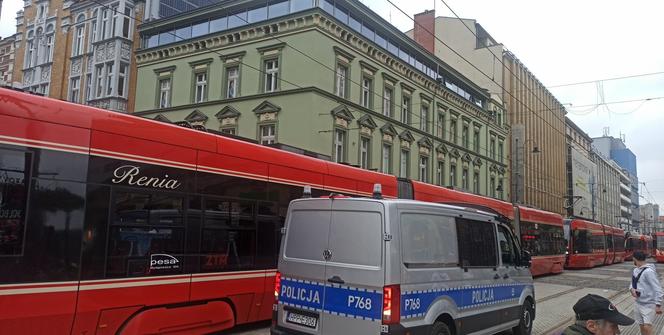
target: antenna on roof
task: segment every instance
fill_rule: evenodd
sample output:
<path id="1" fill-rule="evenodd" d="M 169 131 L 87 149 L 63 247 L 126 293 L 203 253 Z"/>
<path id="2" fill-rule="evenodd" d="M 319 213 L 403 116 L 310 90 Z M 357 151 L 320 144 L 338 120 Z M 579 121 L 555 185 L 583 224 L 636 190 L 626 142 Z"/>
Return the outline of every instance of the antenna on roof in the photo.
<path id="1" fill-rule="evenodd" d="M 608 137 L 610 133 L 610 128 L 608 127 L 604 127 L 603 130 L 603 135 L 604 137 Z"/>

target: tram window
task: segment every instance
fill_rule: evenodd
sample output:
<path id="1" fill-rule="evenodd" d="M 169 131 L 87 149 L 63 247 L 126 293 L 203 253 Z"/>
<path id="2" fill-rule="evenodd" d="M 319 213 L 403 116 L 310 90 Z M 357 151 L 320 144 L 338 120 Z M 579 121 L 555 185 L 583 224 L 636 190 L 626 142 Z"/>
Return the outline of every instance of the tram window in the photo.
<path id="1" fill-rule="evenodd" d="M 46 150 L 40 150 L 35 152 L 36 173 L 35 177 L 46 179 L 67 180 L 85 182 L 87 177 L 88 156 L 84 155 Z"/>
<path id="2" fill-rule="evenodd" d="M 574 234 L 573 238 L 574 252 L 577 253 L 592 253 L 592 243 L 589 231 L 585 230 L 574 230 L 573 233 Z"/>
<path id="3" fill-rule="evenodd" d="M 563 227 L 544 224 L 537 224 L 523 221 L 520 226 L 521 228 L 521 241 L 524 249 L 530 252 L 532 256 L 559 255 L 564 254 L 566 246 L 564 235 Z"/>
<path id="4" fill-rule="evenodd" d="M 257 200 L 265 200 L 268 186 L 266 182 L 229 176 L 227 176 L 198 172 L 196 180 L 196 189 L 198 193 L 220 196 L 232 196 L 244 199 Z"/>
<path id="5" fill-rule="evenodd" d="M 281 238 L 281 228 L 283 225 L 280 219 L 273 217 L 258 217 L 257 240 L 257 248 L 256 267 L 262 269 L 273 268 L 277 266 L 277 258 L 279 250 Z"/>
<path id="6" fill-rule="evenodd" d="M 121 192 L 117 192 L 115 199 L 115 207 L 114 224 L 130 225 L 166 225 L 170 226 L 183 224 L 183 199 L 179 197 L 174 197 L 167 194 L 156 194 Z"/>
<path id="7" fill-rule="evenodd" d="M 204 216 L 201 240 L 201 270 L 205 272 L 212 271 L 221 271 L 247 269 L 253 269 L 256 255 L 256 225 L 254 213 L 254 202 L 226 199 L 206 198 L 204 202 Z"/>
<path id="8" fill-rule="evenodd" d="M 494 224 L 487 222 L 477 221 L 460 218 L 456 218 L 457 239 L 459 250 L 459 259 L 461 267 L 493 267 L 497 266 L 497 250 L 495 233 L 494 228 Z"/>
<path id="9" fill-rule="evenodd" d="M 31 157 L 29 153 L 11 150 L 0 150 L 0 255 L 18 255 L 23 253 L 23 240 L 25 229 L 25 214 L 28 191 L 28 185 L 30 178 L 30 167 Z"/>
<path id="10" fill-rule="evenodd" d="M 81 183 L 60 181 L 33 179 L 29 199 L 29 212 L 25 229 L 25 247 L 22 255 L 13 255 L 16 257 L 0 257 L 0 283 L 15 282 L 60 281 L 77 280 L 80 267 L 81 231 L 84 219 L 85 185 Z"/>
<path id="11" fill-rule="evenodd" d="M 403 244 L 402 249 L 402 258 L 404 263 L 408 266 L 447 266 L 451 264 L 455 267 L 458 262 L 459 255 L 457 245 L 455 220 L 445 216 L 409 213 L 401 214 L 401 231 Z"/>
<path id="12" fill-rule="evenodd" d="M 161 275 L 181 273 L 183 268 L 184 231 L 183 222 L 183 198 L 161 193 L 148 193 L 116 192 L 114 199 L 112 226 L 110 230 L 107 257 L 106 277 L 127 277 L 149 275 Z"/>
<path id="13" fill-rule="evenodd" d="M 624 237 L 620 236 L 614 236 L 614 245 L 615 251 L 620 252 L 624 251 L 625 249 L 625 241 Z"/>

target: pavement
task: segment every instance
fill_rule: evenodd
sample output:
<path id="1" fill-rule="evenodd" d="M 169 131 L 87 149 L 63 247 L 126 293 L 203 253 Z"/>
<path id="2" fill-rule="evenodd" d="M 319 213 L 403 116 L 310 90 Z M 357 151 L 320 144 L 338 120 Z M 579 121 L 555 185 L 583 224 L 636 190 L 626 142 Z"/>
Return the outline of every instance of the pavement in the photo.
<path id="1" fill-rule="evenodd" d="M 537 304 L 537 312 L 533 327 L 533 335 L 556 335 L 561 333 L 567 326 L 573 322 L 573 315 L 572 307 L 577 300 L 589 293 L 600 295 L 606 297 L 612 301 L 619 311 L 629 316 L 633 315 L 634 301 L 628 291 L 631 280 L 631 271 L 634 265 L 630 262 L 583 270 L 566 270 L 561 274 L 535 278 L 535 288 Z M 241 335 L 269 335 L 269 321 L 237 328 L 224 334 Z M 639 335 L 639 328 L 637 324 L 627 327 L 621 327 L 621 335 Z M 664 316 L 657 316 L 655 323 L 655 334 L 664 335 Z M 664 265 L 658 265 L 658 273 L 664 274 Z M 500 335 L 507 335 L 511 333 L 507 332 Z"/>

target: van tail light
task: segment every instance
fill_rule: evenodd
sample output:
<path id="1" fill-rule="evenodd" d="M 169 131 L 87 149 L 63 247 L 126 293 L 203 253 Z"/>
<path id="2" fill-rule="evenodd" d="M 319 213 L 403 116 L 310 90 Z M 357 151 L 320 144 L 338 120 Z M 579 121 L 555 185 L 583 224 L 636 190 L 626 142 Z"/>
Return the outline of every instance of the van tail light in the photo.
<path id="1" fill-rule="evenodd" d="M 382 323 L 383 325 L 398 324 L 400 321 L 400 285 L 390 285 L 383 288 L 383 300 Z"/>
<path id="2" fill-rule="evenodd" d="M 280 272 L 276 272 L 275 278 L 274 291 L 274 302 L 277 304 L 281 286 L 281 276 Z"/>

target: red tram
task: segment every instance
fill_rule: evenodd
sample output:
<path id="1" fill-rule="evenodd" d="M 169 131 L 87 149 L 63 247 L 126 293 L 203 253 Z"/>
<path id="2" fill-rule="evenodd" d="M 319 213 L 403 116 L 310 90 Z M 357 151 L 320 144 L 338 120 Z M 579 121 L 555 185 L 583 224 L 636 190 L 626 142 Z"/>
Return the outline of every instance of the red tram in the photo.
<path id="1" fill-rule="evenodd" d="M 658 263 L 664 263 L 664 232 L 657 232 L 653 234 L 653 254 L 655 258 Z"/>
<path id="2" fill-rule="evenodd" d="M 627 233 L 625 239 L 625 250 L 626 254 L 625 256 L 625 260 L 630 261 L 633 259 L 633 253 L 636 251 L 641 251 L 645 253 L 649 258 L 652 254 L 652 242 L 653 240 L 651 236 L 634 233 Z"/>
<path id="3" fill-rule="evenodd" d="M 577 268 L 590 268 L 605 264 L 607 257 L 609 248 L 607 246 L 607 235 L 609 235 L 602 224 L 592 222 L 580 219 L 570 219 L 565 221 L 565 234 L 569 244 L 566 268 L 574 269 Z"/>
<path id="4" fill-rule="evenodd" d="M 412 181 L 416 200 L 466 205 L 470 204 L 477 205 L 490 209 L 511 221 L 512 225 L 519 236 L 523 248 L 531 253 L 532 259 L 531 274 L 535 276 L 559 273 L 563 271 L 565 259 L 565 243 L 563 231 L 563 218 L 558 214 L 548 212 L 522 206 L 514 206 L 510 203 L 491 198 L 470 194 L 433 185 Z"/>
<path id="5" fill-rule="evenodd" d="M 613 253 L 613 257 L 606 257 L 613 259 L 609 264 L 622 263 L 625 259 L 625 233 L 623 229 L 615 227 L 608 227 L 607 225 L 606 229 L 611 231 L 613 246 Z"/>

